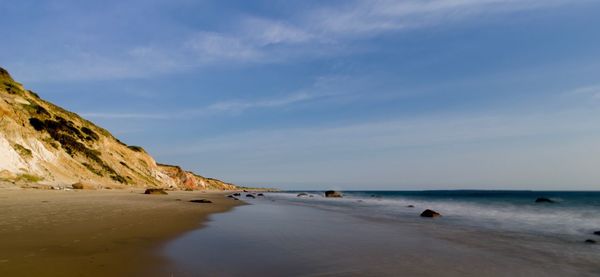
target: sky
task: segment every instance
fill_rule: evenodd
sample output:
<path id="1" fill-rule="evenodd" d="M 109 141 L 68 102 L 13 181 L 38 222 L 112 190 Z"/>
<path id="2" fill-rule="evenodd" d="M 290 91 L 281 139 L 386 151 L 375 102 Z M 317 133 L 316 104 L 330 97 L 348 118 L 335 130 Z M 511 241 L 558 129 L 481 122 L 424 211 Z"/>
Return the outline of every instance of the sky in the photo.
<path id="1" fill-rule="evenodd" d="M 0 65 L 10 71 L 14 78 L 46 99 L 75 112 L 104 127 L 129 145 L 141 145 L 161 163 L 177 164 L 195 172 L 239 184 L 276 187 L 284 189 L 374 189 L 397 190 L 443 189 L 519 189 L 600 190 L 600 0 L 443 0 L 245 1 L 140 0 L 66 1 L 0 0 L 3 14 L 0 18 Z"/>

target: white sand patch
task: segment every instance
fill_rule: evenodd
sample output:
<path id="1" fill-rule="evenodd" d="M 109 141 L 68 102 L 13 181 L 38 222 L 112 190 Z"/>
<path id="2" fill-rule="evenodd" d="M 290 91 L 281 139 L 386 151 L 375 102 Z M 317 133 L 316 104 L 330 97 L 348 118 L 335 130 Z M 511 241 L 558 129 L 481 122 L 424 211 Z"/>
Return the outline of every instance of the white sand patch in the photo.
<path id="1" fill-rule="evenodd" d="M 44 144 L 37 139 L 31 138 L 24 140 L 21 138 L 16 142 L 24 147 L 32 151 L 32 158 L 25 162 L 29 165 L 26 168 L 28 172 L 42 175 L 46 175 L 45 174 L 44 162 L 50 163 L 54 163 L 57 159 L 57 155 L 46 148 Z"/>
<path id="2" fill-rule="evenodd" d="M 31 105 L 32 104 L 28 101 L 20 97 L 16 97 L 15 100 L 16 103 L 27 105 Z"/>
<path id="3" fill-rule="evenodd" d="M 43 143 L 36 139 L 29 139 L 23 143 L 24 146 L 32 151 L 34 161 L 38 161 L 53 162 L 57 159 L 57 156 L 52 152 L 47 149 Z"/>
<path id="4" fill-rule="evenodd" d="M 27 164 L 13 148 L 8 140 L 4 136 L 3 134 L 0 134 L 0 157 L 2 157 L 0 160 L 0 170 L 6 170 L 12 172 L 19 172 L 19 168 L 27 168 L 28 166 Z"/>

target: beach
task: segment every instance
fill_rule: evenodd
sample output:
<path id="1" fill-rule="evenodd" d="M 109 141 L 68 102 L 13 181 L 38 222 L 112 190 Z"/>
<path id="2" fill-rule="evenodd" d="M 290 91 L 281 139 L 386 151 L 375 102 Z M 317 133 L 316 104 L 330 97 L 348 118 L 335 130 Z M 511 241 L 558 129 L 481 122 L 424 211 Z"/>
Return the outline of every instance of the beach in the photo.
<path id="1" fill-rule="evenodd" d="M 7 188 L 0 191 L 0 276 L 315 276 L 596 276 L 600 273 L 598 245 L 583 243 L 582 238 L 593 238 L 583 221 L 571 220 L 569 228 L 552 216 L 584 216 L 597 210 L 597 197 L 589 193 L 546 193 L 556 199 L 561 196 L 561 204 L 540 206 L 523 200 L 539 193 L 505 192 L 349 192 L 337 199 L 326 198 L 319 192 L 309 192 L 310 197 L 298 197 L 296 192 L 267 193 L 253 198 L 242 194 L 241 202 L 225 197 L 227 192 L 197 192 L 169 191 L 167 195 L 145 195 L 142 190 L 44 190 Z M 425 207 L 433 207 L 443 215 L 438 218 L 423 218 L 418 215 Z M 525 226 L 513 210 L 518 208 L 532 226 Z M 486 216 L 490 213 L 501 219 L 502 225 L 490 220 Z M 199 199 L 207 199 L 214 203 L 191 203 Z M 511 218 L 501 217 L 507 210 L 515 215 Z M 531 216 L 532 212 L 541 213 L 541 220 Z M 554 221 L 543 226 L 543 220 Z"/>
<path id="2" fill-rule="evenodd" d="M 11 188 L 0 189 L 0 272 L 0 276 L 158 276 L 159 269 L 165 267 L 168 261 L 158 255 L 156 250 L 165 242 L 191 230 L 201 227 L 209 215 L 227 211 L 243 203 L 226 198 L 222 192 L 210 193 L 173 191 L 166 195 L 144 195 L 141 189 L 86 191 L 88 190 L 42 190 Z M 190 203 L 194 199 L 209 199 L 213 204 Z"/>

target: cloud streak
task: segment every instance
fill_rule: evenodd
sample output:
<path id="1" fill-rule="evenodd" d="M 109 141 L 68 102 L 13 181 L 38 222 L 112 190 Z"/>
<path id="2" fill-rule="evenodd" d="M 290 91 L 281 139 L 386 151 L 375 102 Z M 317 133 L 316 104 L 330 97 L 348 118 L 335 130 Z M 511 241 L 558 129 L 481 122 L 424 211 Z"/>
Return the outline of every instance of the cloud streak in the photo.
<path id="1" fill-rule="evenodd" d="M 330 7 L 321 7 L 304 11 L 297 15 L 295 20 L 285 22 L 258 17 L 241 18 L 234 29 L 228 32 L 198 33 L 184 44 L 191 47 L 201 59 L 201 63 L 217 64 L 228 63 L 265 63 L 282 62 L 292 59 L 341 55 L 352 52 L 351 48 L 352 41 L 361 40 L 393 32 L 457 22 L 475 16 L 552 7 L 570 2 L 563 0 L 550 0 L 546 1 L 530 0 L 436 0 L 429 1 L 413 0 L 398 1 L 393 0 L 356 0 Z"/>
<path id="2" fill-rule="evenodd" d="M 474 16 L 505 12 L 527 10 L 553 6 L 570 3 L 564 0 L 551 0 L 547 1 L 531 0 L 432 0 L 428 1 L 414 0 L 397 1 L 393 0 L 377 0 L 373 1 L 361 0 L 351 2 L 341 8 L 335 7 L 320 9 L 306 16 L 313 22 L 313 30 L 322 30 L 323 33 L 340 37 L 357 37 L 377 35 L 386 32 L 436 25 L 452 22 Z"/>
<path id="3" fill-rule="evenodd" d="M 22 81 L 94 80 L 128 78 L 140 78 L 168 73 L 183 72 L 197 68 L 217 66 L 233 66 L 272 63 L 281 63 L 303 59 L 316 59 L 352 53 L 354 41 L 404 30 L 451 23 L 476 16 L 507 12 L 537 9 L 571 3 L 565 0 L 432 0 L 428 1 L 414 0 L 397 1 L 387 0 L 355 0 L 332 6 L 319 6 L 299 10 L 292 19 L 285 21 L 265 17 L 244 15 L 227 18 L 232 27 L 224 30 L 217 28 L 210 30 L 192 29 L 184 31 L 180 35 L 166 39 L 149 41 L 145 44 L 125 45 L 108 52 L 92 47 L 71 49 L 58 60 L 41 62 L 8 60 L 8 65 Z M 181 26 L 169 26 L 176 29 Z"/>
<path id="4" fill-rule="evenodd" d="M 299 93 L 286 96 L 281 98 L 261 100 L 249 101 L 232 101 L 220 102 L 210 105 L 207 109 L 211 111 L 218 111 L 239 113 L 249 109 L 262 108 L 272 108 L 286 106 L 294 104 L 300 102 L 306 101 L 317 98 L 317 95 L 312 95 L 308 93 Z"/>
<path id="5" fill-rule="evenodd" d="M 322 94 L 301 92 L 292 94 L 277 98 L 262 99 L 254 100 L 234 100 L 218 102 L 201 108 L 168 113 L 119 113 L 93 112 L 81 113 L 82 117 L 105 119 L 147 119 L 168 120 L 195 117 L 221 115 L 239 115 L 249 110 L 262 109 L 269 109 L 285 107 L 304 102 L 332 96 L 334 94 Z"/>
<path id="6" fill-rule="evenodd" d="M 565 93 L 565 95 L 570 96 L 584 96 L 589 97 L 595 100 L 600 100 L 600 85 L 589 85 L 591 86 L 586 86 L 577 88 L 572 90 Z"/>

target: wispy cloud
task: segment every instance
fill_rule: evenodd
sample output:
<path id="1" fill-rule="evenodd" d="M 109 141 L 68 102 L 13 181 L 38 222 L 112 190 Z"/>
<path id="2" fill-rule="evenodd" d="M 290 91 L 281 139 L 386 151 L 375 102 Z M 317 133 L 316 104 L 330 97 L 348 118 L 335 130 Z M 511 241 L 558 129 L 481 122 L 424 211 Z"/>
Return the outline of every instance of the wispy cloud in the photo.
<path id="1" fill-rule="evenodd" d="M 361 0 L 349 2 L 345 5 L 319 9 L 307 15 L 308 21 L 313 22 L 312 29 L 325 33 L 329 36 L 333 35 L 340 37 L 375 36 L 385 32 L 442 24 L 459 20 L 478 15 L 514 11 L 535 9 L 569 3 L 565 0 L 549 0 L 545 1 L 535 0 L 432 0 L 428 1 L 414 0 L 397 1 L 393 0 Z"/>
<path id="2" fill-rule="evenodd" d="M 255 45 L 264 47 L 269 46 L 287 44 L 297 44 L 315 40 L 316 39 L 321 39 L 300 26 L 296 26 L 286 22 L 257 17 L 249 17 L 241 20 L 239 29 L 240 33 L 247 41 L 251 41 Z"/>
<path id="3" fill-rule="evenodd" d="M 184 43 L 196 52 L 202 62 L 217 63 L 269 63 L 286 61 L 300 57 L 316 57 L 346 54 L 347 46 L 354 41 L 399 31 L 443 24 L 479 15 L 534 9 L 569 3 L 565 0 L 550 0 L 546 1 L 532 0 L 441 0 L 426 1 L 416 0 L 397 1 L 393 0 L 356 0 L 330 7 L 320 7 L 300 12 L 295 19 L 285 22 L 256 17 L 248 17 L 239 20 L 236 27 L 226 32 L 216 32 L 212 33 L 200 32 Z"/>
<path id="4" fill-rule="evenodd" d="M 240 62 L 248 62 L 257 61 L 263 58 L 263 53 L 259 51 L 257 47 L 248 43 L 242 39 L 237 37 L 219 33 L 207 32 L 199 32 L 186 41 L 184 45 L 187 48 L 191 49 L 193 53 L 197 54 L 196 56 L 199 62 L 204 63 L 227 62 L 235 61 Z"/>
<path id="5" fill-rule="evenodd" d="M 104 111 L 88 112 L 81 113 L 81 115 L 88 118 L 111 119 L 154 119 L 163 120 L 195 117 L 240 115 L 254 110 L 271 109 L 279 109 L 292 107 L 298 105 L 323 101 L 335 101 L 351 97 L 362 87 L 364 83 L 373 82 L 369 79 L 353 78 L 349 80 L 348 76 L 338 75 L 326 75 L 315 78 L 312 84 L 293 92 L 279 94 L 263 98 L 253 98 L 251 94 L 247 94 L 251 97 L 243 98 L 226 99 L 190 109 L 186 109 L 182 108 L 176 111 L 170 112 L 164 110 L 160 110 L 155 113 L 109 112 Z"/>
<path id="6" fill-rule="evenodd" d="M 279 62 L 300 56 L 304 56 L 310 52 L 315 53 L 315 44 L 320 44 L 326 40 L 301 26 L 295 26 L 290 23 L 258 17 L 246 17 L 239 20 L 235 28 L 227 32 L 197 32 L 183 41 L 183 50 L 195 56 L 199 66 L 208 65 L 267 63 Z"/>
<path id="7" fill-rule="evenodd" d="M 600 85 L 592 85 L 588 86 L 585 86 L 576 88 L 572 90 L 566 92 L 565 95 L 572 96 L 582 96 L 589 97 L 596 100 L 600 100 Z"/>
<path id="8" fill-rule="evenodd" d="M 343 2 L 333 6 L 322 5 L 298 10 L 296 14 L 287 21 L 277 20 L 265 17 L 244 15 L 231 17 L 227 21 L 230 28 L 196 29 L 182 28 L 187 31 L 178 30 L 179 36 L 161 40 L 154 40 L 121 46 L 109 52 L 91 47 L 70 50 L 55 61 L 36 62 L 19 60 L 7 61 L 8 65 L 22 81 L 111 79 L 144 77 L 160 74 L 185 71 L 194 68 L 216 66 L 230 66 L 266 63 L 279 63 L 302 59 L 315 59 L 351 53 L 353 41 L 399 31 L 449 23 L 480 15 L 534 9 L 571 3 L 565 0 L 433 0 L 428 1 L 416 0 L 395 1 L 391 0 L 356 0 Z"/>
<path id="9" fill-rule="evenodd" d="M 280 107 L 290 105 L 299 102 L 306 101 L 317 98 L 317 95 L 312 95 L 308 93 L 298 93 L 280 98 L 249 101 L 241 101 L 237 100 L 224 102 L 220 102 L 210 105 L 207 109 L 212 111 L 235 112 L 240 112 L 244 111 L 248 109 L 259 108 L 269 108 Z"/>
<path id="10" fill-rule="evenodd" d="M 329 97 L 335 95 L 331 93 L 315 93 L 301 92 L 278 97 L 263 99 L 235 100 L 223 101 L 211 104 L 201 108 L 180 111 L 168 113 L 163 112 L 155 113 L 124 113 L 96 112 L 80 113 L 84 117 L 90 118 L 111 119 L 173 119 L 195 117 L 221 115 L 239 115 L 249 110 L 258 109 L 269 109 L 285 107 L 299 103 Z"/>

